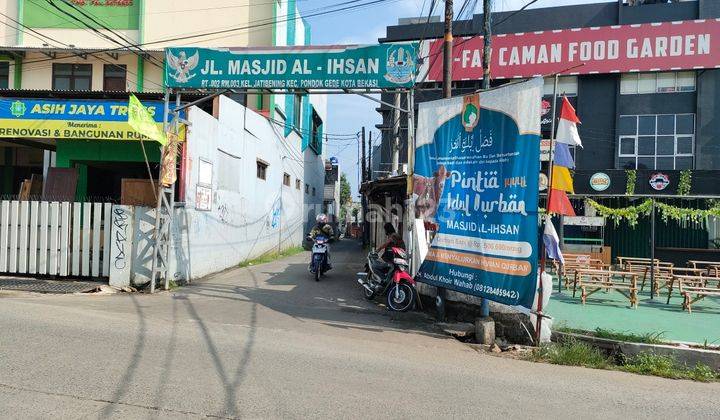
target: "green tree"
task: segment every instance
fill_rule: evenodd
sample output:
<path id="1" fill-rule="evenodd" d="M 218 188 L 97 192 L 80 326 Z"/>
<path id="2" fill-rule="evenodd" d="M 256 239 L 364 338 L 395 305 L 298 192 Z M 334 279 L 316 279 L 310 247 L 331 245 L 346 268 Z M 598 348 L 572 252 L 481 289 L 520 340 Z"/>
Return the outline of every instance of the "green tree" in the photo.
<path id="1" fill-rule="evenodd" d="M 345 173 L 342 173 L 340 180 L 340 216 L 342 220 L 345 220 L 347 212 L 347 207 L 351 201 L 351 190 L 349 182 L 347 181 L 347 177 Z"/>
<path id="2" fill-rule="evenodd" d="M 340 181 L 340 202 L 341 206 L 347 205 L 351 200 L 351 188 L 349 182 L 347 181 L 347 177 L 345 173 L 342 173 Z"/>

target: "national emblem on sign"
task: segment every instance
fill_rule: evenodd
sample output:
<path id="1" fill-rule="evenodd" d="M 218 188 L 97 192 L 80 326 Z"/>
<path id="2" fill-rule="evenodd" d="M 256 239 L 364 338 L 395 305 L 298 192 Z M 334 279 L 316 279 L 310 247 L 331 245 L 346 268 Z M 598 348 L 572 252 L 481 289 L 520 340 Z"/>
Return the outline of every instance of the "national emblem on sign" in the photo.
<path id="1" fill-rule="evenodd" d="M 396 84 L 405 84 L 409 82 L 413 79 L 415 71 L 415 64 L 412 58 L 414 56 L 408 51 L 406 51 L 407 46 L 401 45 L 389 48 L 387 52 L 386 72 L 385 79 Z"/>
<path id="2" fill-rule="evenodd" d="M 192 56 L 188 57 L 185 51 L 180 51 L 177 56 L 173 55 L 171 50 L 168 50 L 167 55 L 167 64 L 173 72 L 168 72 L 168 75 L 178 83 L 186 83 L 191 79 L 196 76 L 196 73 L 190 73 L 199 64 L 199 53 L 196 51 Z"/>

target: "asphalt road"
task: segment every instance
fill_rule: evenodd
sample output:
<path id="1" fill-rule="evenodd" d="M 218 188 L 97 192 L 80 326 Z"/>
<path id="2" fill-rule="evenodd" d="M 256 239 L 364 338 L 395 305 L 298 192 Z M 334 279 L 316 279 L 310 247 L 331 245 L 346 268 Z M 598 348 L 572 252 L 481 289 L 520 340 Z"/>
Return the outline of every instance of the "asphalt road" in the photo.
<path id="1" fill-rule="evenodd" d="M 435 334 L 429 321 L 420 315 L 394 316 L 377 305 L 363 300 L 353 277 L 363 261 L 353 241 L 333 245 L 334 271 L 320 283 L 313 282 L 306 270 L 307 253 L 257 267 L 234 269 L 176 291 L 154 295 L 126 294 L 101 296 L 0 294 L 0 411 L 2 418 L 160 418 L 236 417 L 267 418 L 436 418 L 440 417 L 585 418 L 717 418 L 720 413 L 720 385 L 667 380 L 615 372 L 529 363 L 484 355 L 457 341 Z"/>

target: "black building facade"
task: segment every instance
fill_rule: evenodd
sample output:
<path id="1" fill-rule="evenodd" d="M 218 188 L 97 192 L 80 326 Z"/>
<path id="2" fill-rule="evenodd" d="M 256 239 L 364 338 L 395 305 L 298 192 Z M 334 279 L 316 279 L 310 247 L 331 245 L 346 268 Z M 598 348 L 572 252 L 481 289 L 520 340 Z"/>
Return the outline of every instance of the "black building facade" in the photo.
<path id="1" fill-rule="evenodd" d="M 691 208 L 706 208 L 708 200 L 667 197 L 676 195 L 682 171 L 691 170 L 692 180 L 691 196 L 720 196 L 720 68 L 713 66 L 697 68 L 691 64 L 665 69 L 635 70 L 625 62 L 627 71 L 588 72 L 560 77 L 558 93 L 568 96 L 582 122 L 578 129 L 584 146 L 574 150 L 576 169 L 574 173 L 575 197 L 572 201 L 578 215 L 587 215 L 584 197 L 591 197 L 612 208 L 636 205 L 643 199 L 627 197 L 628 169 L 636 170 L 635 195 L 661 195 L 674 205 Z M 568 30 L 620 27 L 620 31 L 642 24 L 663 24 L 692 23 L 720 26 L 720 0 L 692 0 L 668 3 L 659 1 L 652 4 L 630 5 L 624 0 L 618 2 L 531 9 L 510 16 L 511 12 L 493 14 L 493 35 L 517 35 Z M 702 226 L 657 219 L 656 255 L 680 262 L 699 252 L 709 252 L 718 235 L 718 224 Z M 612 249 L 612 255 L 649 256 L 650 217 L 646 217 L 636 226 L 606 222 L 605 227 L 566 227 L 566 236 L 578 238 L 577 243 L 593 243 L 589 238 L 599 238 L 594 243 Z M 415 41 L 442 38 L 444 23 L 419 19 L 390 27 L 381 42 Z M 377 126 L 383 132 L 378 171 L 391 171 L 394 131 L 393 112 L 389 107 L 380 106 L 383 123 Z M 483 15 L 474 15 L 472 19 L 454 23 L 455 45 L 465 41 L 464 37 L 482 36 Z M 439 81 L 424 81 L 416 86 L 415 103 L 440 99 L 443 92 Z M 482 82 L 479 78 L 453 81 L 453 96 L 469 94 L 480 89 Z M 400 163 L 407 162 L 407 115 L 400 115 Z M 543 109 L 552 108 L 553 78 L 546 78 Z M 542 121 L 543 138 L 550 139 L 551 112 Z M 659 179 L 667 181 L 662 189 L 651 185 L 651 179 Z M 498 79 L 493 75 L 492 87 L 506 83 L 511 79 Z M 709 42 L 720 43 L 720 34 L 714 32 Z M 383 101 L 393 103 L 393 94 L 383 94 Z M 704 258 L 720 258 L 716 252 Z M 491 69 L 491 76 L 500 71 Z M 548 163 L 542 163 L 544 173 Z"/>
<path id="2" fill-rule="evenodd" d="M 720 182 L 714 182 L 720 171 L 720 69 L 690 69 L 670 71 L 587 74 L 560 77 L 560 91 L 570 97 L 582 122 L 579 131 L 584 147 L 575 151 L 575 188 L 577 194 L 625 194 L 625 169 L 637 169 L 637 194 L 675 194 L 681 169 L 693 169 L 693 195 L 720 195 Z M 493 27 L 494 35 L 565 29 L 682 21 L 709 20 L 720 18 L 720 0 L 701 0 L 631 6 L 620 0 L 616 2 L 525 10 L 508 18 L 511 12 L 495 13 L 492 21 L 502 23 Z M 381 42 L 424 40 L 442 37 L 443 22 L 426 23 L 422 22 L 388 27 L 386 36 Z M 392 163 L 393 114 L 391 109 L 385 106 L 378 108 L 384 120 L 378 127 L 383 133 L 379 171 L 389 171 Z M 475 15 L 473 19 L 454 23 L 455 39 L 482 35 L 483 15 Z M 418 85 L 415 97 L 416 103 L 441 98 L 440 82 L 425 82 Z M 461 80 L 453 82 L 453 95 L 467 94 L 480 89 L 482 80 Z M 667 188 L 660 191 L 650 188 L 649 178 L 659 170 L 671 180 Z M 600 171 L 611 180 L 609 188 L 600 192 L 590 187 L 589 179 Z M 400 162 L 407 161 L 406 116 L 401 115 Z M 552 95 L 552 79 L 546 79 L 545 95 Z M 544 137 L 550 138 L 549 124 L 544 124 Z M 382 100 L 393 103 L 392 94 L 385 94 Z M 506 84 L 507 80 L 493 80 L 493 85 Z"/>

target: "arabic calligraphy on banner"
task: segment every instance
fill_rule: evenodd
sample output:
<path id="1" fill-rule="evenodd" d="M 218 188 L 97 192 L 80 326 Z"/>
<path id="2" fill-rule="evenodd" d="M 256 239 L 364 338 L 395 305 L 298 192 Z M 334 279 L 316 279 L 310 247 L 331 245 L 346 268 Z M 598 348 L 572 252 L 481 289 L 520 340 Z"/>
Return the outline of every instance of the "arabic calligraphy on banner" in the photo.
<path id="1" fill-rule="evenodd" d="M 128 124 L 128 101 L 61 99 L 0 98 L 0 138 L 82 139 L 120 141 L 124 140 L 137 141 L 146 139 Z M 163 105 L 162 101 L 143 101 L 160 129 L 162 129 Z M 184 125 L 179 138 L 184 139 Z"/>
<path id="2" fill-rule="evenodd" d="M 416 277 L 419 281 L 510 305 L 518 305 L 530 308 L 534 297 L 537 271 L 538 241 L 537 220 L 540 131 L 540 101 L 543 79 L 534 80 L 471 96 L 421 103 L 419 107 L 414 191 L 416 218 L 423 219 L 426 225 L 435 225 L 437 232 Z"/>

